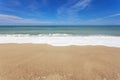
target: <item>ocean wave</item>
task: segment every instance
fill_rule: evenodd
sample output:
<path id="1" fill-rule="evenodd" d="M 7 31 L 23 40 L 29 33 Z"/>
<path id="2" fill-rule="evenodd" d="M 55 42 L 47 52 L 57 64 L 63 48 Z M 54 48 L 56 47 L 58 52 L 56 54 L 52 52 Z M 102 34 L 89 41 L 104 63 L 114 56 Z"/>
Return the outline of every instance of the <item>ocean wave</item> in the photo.
<path id="1" fill-rule="evenodd" d="M 25 43 L 40 44 L 47 44 L 55 46 L 63 46 L 76 45 L 81 46 L 85 45 L 83 46 L 88 45 L 101 45 L 115 47 L 120 47 L 120 36 L 114 36 L 98 35 L 83 36 L 79 35 L 75 36 L 67 34 L 47 34 L 49 35 L 43 34 L 36 35 L 24 34 L 0 34 L 0 44 L 12 43 L 16 43 L 21 44 Z"/>
<path id="2" fill-rule="evenodd" d="M 59 36 L 60 37 L 70 36 L 74 36 L 76 35 L 68 34 L 0 34 L 0 36 L 1 36 L 5 37 L 3 36 L 8 37 L 44 37 L 48 36 L 51 37 L 55 37 Z"/>
<path id="3" fill-rule="evenodd" d="M 101 34 L 97 35 L 98 34 L 94 35 L 96 34 L 92 35 L 91 34 L 89 35 L 76 34 L 61 34 L 58 33 L 54 34 L 0 34 L 0 37 L 80 37 L 78 36 L 85 37 L 92 37 L 90 36 L 94 37 L 92 36 L 97 37 L 97 36 L 102 37 L 117 37 L 119 36 L 109 35 L 99 35 Z"/>

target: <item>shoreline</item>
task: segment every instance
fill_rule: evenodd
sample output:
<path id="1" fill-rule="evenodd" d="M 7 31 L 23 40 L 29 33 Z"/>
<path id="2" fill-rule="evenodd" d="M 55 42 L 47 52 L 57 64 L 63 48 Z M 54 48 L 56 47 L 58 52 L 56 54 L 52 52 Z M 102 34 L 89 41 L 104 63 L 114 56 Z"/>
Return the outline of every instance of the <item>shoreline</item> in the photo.
<path id="1" fill-rule="evenodd" d="M 64 35 L 64 37 L 56 36 L 14 36 L 10 35 L 8 36 L 0 36 L 0 44 L 14 43 L 21 44 L 31 43 L 32 44 L 46 44 L 54 46 L 69 46 L 73 45 L 80 46 L 89 46 L 87 45 L 95 46 L 100 45 L 114 47 L 120 47 L 120 37 L 110 36 L 83 36 L 85 37 L 81 36 L 69 36 L 65 37 Z"/>
<path id="2" fill-rule="evenodd" d="M 44 46 L 55 47 L 59 48 L 64 47 L 100 47 L 113 48 L 118 48 L 119 50 L 120 47 L 109 46 L 101 45 L 62 45 L 60 46 L 48 44 L 43 44 L 29 43 L 0 43 L 0 46 L 5 45 L 9 45 L 13 46 L 17 45 L 21 46 L 19 45 L 23 46 L 21 45 L 33 45 Z"/>

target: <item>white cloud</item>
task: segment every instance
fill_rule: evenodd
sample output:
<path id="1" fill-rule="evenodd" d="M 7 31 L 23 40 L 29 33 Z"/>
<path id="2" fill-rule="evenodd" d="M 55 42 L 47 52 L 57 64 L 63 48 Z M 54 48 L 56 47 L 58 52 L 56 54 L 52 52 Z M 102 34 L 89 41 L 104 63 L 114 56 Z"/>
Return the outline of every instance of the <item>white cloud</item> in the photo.
<path id="1" fill-rule="evenodd" d="M 71 0 L 73 1 L 69 0 L 67 1 L 70 1 L 59 8 L 58 7 L 58 11 L 57 11 L 59 15 L 62 15 L 67 14 L 68 15 L 75 14 L 89 6 L 89 5 L 91 1 L 92 0 Z"/>
<path id="2" fill-rule="evenodd" d="M 120 16 L 120 13 L 116 13 L 116 14 L 109 15 L 107 16 L 94 19 L 90 20 L 88 20 L 92 22 L 104 20 L 110 18 Z"/>
<path id="3" fill-rule="evenodd" d="M 6 20 L 21 20 L 23 18 L 11 15 L 0 14 L 0 21 L 8 19 Z"/>
<path id="4" fill-rule="evenodd" d="M 87 7 L 91 1 L 92 0 L 83 0 L 81 1 L 82 0 L 78 1 L 75 5 L 74 4 L 71 8 L 79 10 L 81 10 Z"/>
<path id="5" fill-rule="evenodd" d="M 113 17 L 120 16 L 120 13 L 115 14 L 111 15 L 108 17 Z"/>
<path id="6" fill-rule="evenodd" d="M 53 22 L 42 21 L 30 19 L 26 19 L 21 17 L 11 15 L 1 14 L 0 15 L 0 24 L 49 24 Z"/>

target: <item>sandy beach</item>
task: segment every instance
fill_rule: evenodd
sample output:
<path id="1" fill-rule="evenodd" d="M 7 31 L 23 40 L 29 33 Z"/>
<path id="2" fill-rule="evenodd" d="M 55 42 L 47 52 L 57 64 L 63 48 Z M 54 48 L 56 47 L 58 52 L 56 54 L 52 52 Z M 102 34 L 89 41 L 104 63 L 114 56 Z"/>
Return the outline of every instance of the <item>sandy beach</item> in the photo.
<path id="1" fill-rule="evenodd" d="M 0 80 L 120 80 L 120 48 L 107 47 L 103 46 L 76 46 L 58 47 L 46 45 L 30 44 L 0 44 Z"/>

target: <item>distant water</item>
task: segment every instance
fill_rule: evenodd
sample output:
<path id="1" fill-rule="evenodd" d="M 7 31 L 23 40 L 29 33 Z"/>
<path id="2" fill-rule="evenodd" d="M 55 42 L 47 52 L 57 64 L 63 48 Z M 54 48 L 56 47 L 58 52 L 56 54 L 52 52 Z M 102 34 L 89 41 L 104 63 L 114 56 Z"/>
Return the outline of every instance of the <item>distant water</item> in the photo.
<path id="1" fill-rule="evenodd" d="M 57 46 L 64 45 L 102 45 L 109 46 L 120 47 L 120 26 L 0 26 L 0 43 L 29 43 L 44 44 L 59 45 Z"/>
<path id="2" fill-rule="evenodd" d="M 13 34 L 22 34 L 37 35 L 54 35 L 56 34 L 65 36 L 63 35 L 71 35 L 76 36 L 74 35 L 78 36 L 76 35 L 85 36 L 97 35 L 112 36 L 120 36 L 120 26 L 0 26 L 0 34 L 10 34 L 8 35 Z"/>

